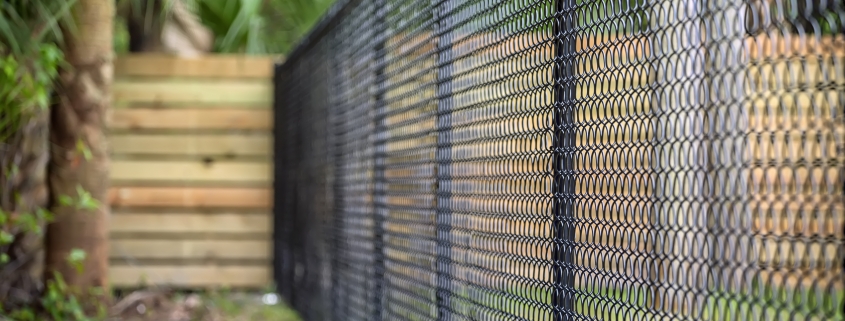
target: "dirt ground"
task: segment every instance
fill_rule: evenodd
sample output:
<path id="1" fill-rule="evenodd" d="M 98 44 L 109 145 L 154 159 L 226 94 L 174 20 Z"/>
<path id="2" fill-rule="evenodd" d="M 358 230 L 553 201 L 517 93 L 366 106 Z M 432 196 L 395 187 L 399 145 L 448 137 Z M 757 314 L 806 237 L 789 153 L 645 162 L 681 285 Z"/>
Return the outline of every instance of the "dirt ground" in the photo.
<path id="1" fill-rule="evenodd" d="M 123 295 L 113 306 L 110 310 L 111 320 L 130 321 L 260 321 L 270 320 L 275 321 L 300 321 L 296 313 L 277 298 L 274 294 L 252 293 L 206 292 L 189 293 L 165 290 L 140 290 Z"/>

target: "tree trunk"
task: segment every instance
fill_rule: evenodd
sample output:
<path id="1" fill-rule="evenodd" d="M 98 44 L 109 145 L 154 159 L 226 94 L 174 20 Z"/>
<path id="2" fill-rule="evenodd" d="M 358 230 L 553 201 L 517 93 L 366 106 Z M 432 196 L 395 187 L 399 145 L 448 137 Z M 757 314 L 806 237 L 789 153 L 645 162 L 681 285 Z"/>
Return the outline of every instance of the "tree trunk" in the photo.
<path id="1" fill-rule="evenodd" d="M 104 131 L 106 113 L 111 104 L 111 87 L 113 75 L 113 17 L 115 8 L 113 0 L 79 0 L 73 7 L 74 28 L 65 28 L 65 57 L 70 67 L 61 71 L 57 90 L 61 100 L 51 111 L 51 135 L 52 147 L 48 175 L 52 210 L 55 215 L 55 221 L 48 225 L 46 238 L 45 269 L 46 277 L 51 278 L 54 272 L 59 272 L 69 285 L 83 291 L 96 287 L 102 287 L 107 290 L 108 254 L 108 227 L 109 211 L 107 199 L 109 172 L 109 159 Z M 79 200 L 79 189 L 86 191 L 100 204 L 95 209 L 81 208 L 75 204 L 68 206 L 59 201 L 64 196 Z M 68 257 L 73 249 L 83 250 L 86 254 L 79 271 L 69 262 Z"/>
<path id="2" fill-rule="evenodd" d="M 43 208 L 47 204 L 46 169 L 48 157 L 48 115 L 44 106 L 32 106 L 33 115 L 25 120 L 21 128 L 8 139 L 0 143 L 0 184 L 0 209 L 15 217 L 25 212 L 32 216 L 39 209 Z M 43 255 L 41 245 L 41 235 L 30 231 L 17 228 L 13 225 L 0 226 L 0 229 L 15 236 L 14 242 L 5 246 L 0 245 L 0 252 L 9 255 L 9 263 L 5 265 L 0 264 L 0 301 L 5 309 L 13 309 L 31 305 L 37 302 L 40 285 L 41 264 Z M 43 228 L 43 223 L 39 221 L 39 227 Z"/>

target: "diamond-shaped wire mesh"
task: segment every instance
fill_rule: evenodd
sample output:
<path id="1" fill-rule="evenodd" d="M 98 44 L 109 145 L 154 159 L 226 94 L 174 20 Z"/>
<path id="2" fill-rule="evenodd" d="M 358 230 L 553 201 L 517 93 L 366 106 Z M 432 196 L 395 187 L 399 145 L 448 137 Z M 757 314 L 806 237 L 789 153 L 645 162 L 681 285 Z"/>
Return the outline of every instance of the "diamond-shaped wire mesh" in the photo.
<path id="1" fill-rule="evenodd" d="M 276 72 L 276 279 L 280 291 L 309 320 L 845 320 L 843 253 L 845 222 L 841 172 L 845 123 L 845 5 L 840 1 L 711 0 L 360 0 L 339 2 Z"/>

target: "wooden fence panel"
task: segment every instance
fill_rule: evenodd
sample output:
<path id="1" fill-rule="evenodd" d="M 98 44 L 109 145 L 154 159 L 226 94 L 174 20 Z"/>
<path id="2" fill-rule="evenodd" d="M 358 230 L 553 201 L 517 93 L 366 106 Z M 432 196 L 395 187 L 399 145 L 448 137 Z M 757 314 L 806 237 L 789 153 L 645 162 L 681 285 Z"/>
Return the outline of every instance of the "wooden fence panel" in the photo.
<path id="1" fill-rule="evenodd" d="M 121 56 L 116 63 L 114 93 L 115 106 L 109 118 L 112 187 L 108 195 L 112 207 L 110 260 L 112 265 L 110 276 L 113 287 L 132 288 L 146 284 L 193 288 L 226 286 L 246 288 L 262 288 L 271 283 L 272 189 L 272 58 L 218 55 L 189 59 L 156 54 Z"/>

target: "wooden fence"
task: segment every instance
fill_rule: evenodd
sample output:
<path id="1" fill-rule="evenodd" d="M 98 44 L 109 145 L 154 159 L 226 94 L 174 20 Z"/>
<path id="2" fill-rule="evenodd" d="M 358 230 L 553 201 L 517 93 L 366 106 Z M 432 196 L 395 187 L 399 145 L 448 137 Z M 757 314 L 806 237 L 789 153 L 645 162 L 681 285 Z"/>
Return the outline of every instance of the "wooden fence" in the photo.
<path id="1" fill-rule="evenodd" d="M 271 283 L 272 187 L 272 58 L 218 55 L 189 59 L 158 55 L 131 55 L 116 59 L 113 94 L 115 106 L 109 118 L 112 187 L 109 196 L 113 213 L 111 221 L 110 277 L 114 287 L 133 287 L 145 284 L 181 287 L 206 287 L 223 286 L 257 288 Z"/>

